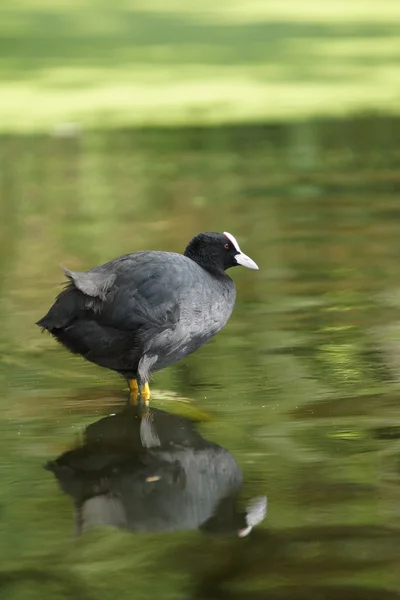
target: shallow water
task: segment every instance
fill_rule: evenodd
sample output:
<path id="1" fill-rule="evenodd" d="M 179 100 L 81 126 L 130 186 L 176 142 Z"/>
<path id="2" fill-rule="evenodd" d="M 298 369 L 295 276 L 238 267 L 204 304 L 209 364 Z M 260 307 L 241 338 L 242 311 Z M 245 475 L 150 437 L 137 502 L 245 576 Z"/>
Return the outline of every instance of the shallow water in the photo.
<path id="1" fill-rule="evenodd" d="M 1 360 L 0 439 L 0 586 L 2 598 L 193 598 L 204 599 L 319 598 L 395 598 L 399 590 L 400 440 L 400 235 L 399 121 L 368 117 L 346 121 L 205 130 L 91 133 L 75 138 L 1 138 L 0 344 Z M 192 356 L 154 376 L 152 406 L 161 419 L 148 433 L 147 444 L 161 435 L 169 457 L 143 452 L 143 441 L 130 445 L 129 419 L 126 415 L 124 382 L 116 375 L 71 356 L 33 324 L 48 308 L 63 279 L 59 264 L 80 271 L 127 252 L 150 248 L 182 251 L 191 236 L 201 230 L 231 231 L 261 271 L 232 270 L 238 291 L 235 311 L 225 330 Z M 89 450 L 98 470 L 124 465 L 124 478 L 112 481 L 118 498 L 130 497 L 130 532 L 116 507 L 74 508 L 71 493 L 79 504 L 106 489 L 109 476 L 89 479 L 86 464 L 73 460 L 76 487 L 61 490 L 53 474 L 43 466 L 83 443 L 91 431 L 102 440 Z M 251 499 L 268 496 L 268 515 L 245 539 L 236 535 Z M 99 527 L 76 538 L 73 531 L 83 525 L 110 521 L 122 527 Z M 218 505 L 217 516 L 205 532 L 197 529 Z M 154 502 L 146 487 L 160 485 Z M 168 519 L 168 532 L 159 531 Z"/>

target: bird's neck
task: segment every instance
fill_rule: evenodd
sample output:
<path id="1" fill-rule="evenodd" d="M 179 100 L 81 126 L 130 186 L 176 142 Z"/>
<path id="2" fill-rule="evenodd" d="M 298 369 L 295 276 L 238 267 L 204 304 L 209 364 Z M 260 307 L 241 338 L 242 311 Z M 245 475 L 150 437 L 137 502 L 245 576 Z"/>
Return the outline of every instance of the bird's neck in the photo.
<path id="1" fill-rule="evenodd" d="M 216 261 L 211 262 L 209 257 L 202 255 L 197 252 L 193 252 L 189 249 L 187 249 L 184 254 L 185 256 L 189 258 L 195 262 L 201 267 L 213 275 L 219 277 L 224 277 L 225 273 L 223 265 L 219 265 Z"/>

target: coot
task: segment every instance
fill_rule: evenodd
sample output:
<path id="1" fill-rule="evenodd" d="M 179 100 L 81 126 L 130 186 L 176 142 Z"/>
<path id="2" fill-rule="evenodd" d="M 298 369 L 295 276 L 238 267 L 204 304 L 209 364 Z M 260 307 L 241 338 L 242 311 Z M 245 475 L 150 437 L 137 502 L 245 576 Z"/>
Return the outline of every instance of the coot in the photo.
<path id="1" fill-rule="evenodd" d="M 239 265 L 258 270 L 256 263 L 242 252 L 234 236 L 228 233 L 198 233 L 191 241 L 183 254 L 158 251 L 143 251 L 126 255 L 85 272 L 74 272 L 64 268 L 69 282 L 48 312 L 37 324 L 48 331 L 69 350 L 98 365 L 117 371 L 127 379 L 131 393 L 135 398 L 140 392 L 147 403 L 150 397 L 148 382 L 152 373 L 173 364 L 201 346 L 223 328 L 232 313 L 236 293 L 234 283 L 225 272 L 228 268 Z"/>

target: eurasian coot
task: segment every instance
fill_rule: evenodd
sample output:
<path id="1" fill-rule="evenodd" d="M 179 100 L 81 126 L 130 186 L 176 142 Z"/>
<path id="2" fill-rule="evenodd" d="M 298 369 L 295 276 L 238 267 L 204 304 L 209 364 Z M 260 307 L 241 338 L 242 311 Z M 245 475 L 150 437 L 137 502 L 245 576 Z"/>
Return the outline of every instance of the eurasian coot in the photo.
<path id="1" fill-rule="evenodd" d="M 139 389 L 146 403 L 150 397 L 148 382 L 152 373 L 176 362 L 201 346 L 224 327 L 232 312 L 236 293 L 234 283 L 225 272 L 228 268 L 239 265 L 258 270 L 256 263 L 242 252 L 234 236 L 228 233 L 199 233 L 191 240 L 183 254 L 157 251 L 144 251 L 126 255 L 85 272 L 74 272 L 64 269 L 70 282 L 59 295 L 47 314 L 36 324 L 48 331 L 69 350 L 98 365 L 117 371 L 127 379 L 132 394 L 137 396 Z"/>

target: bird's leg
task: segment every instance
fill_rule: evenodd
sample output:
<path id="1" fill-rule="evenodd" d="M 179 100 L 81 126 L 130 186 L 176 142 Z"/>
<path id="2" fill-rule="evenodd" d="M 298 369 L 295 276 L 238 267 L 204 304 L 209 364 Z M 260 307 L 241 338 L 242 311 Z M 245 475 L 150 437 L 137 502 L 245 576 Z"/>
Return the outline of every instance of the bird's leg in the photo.
<path id="1" fill-rule="evenodd" d="M 136 379 L 129 379 L 128 381 L 129 393 L 129 398 L 132 405 L 134 405 L 134 406 L 138 404 L 139 392 L 139 387 Z"/>
<path id="2" fill-rule="evenodd" d="M 149 404 L 149 401 L 151 397 L 150 390 L 148 383 L 147 382 L 141 385 L 141 396 L 143 399 L 146 406 L 150 405 Z"/>

